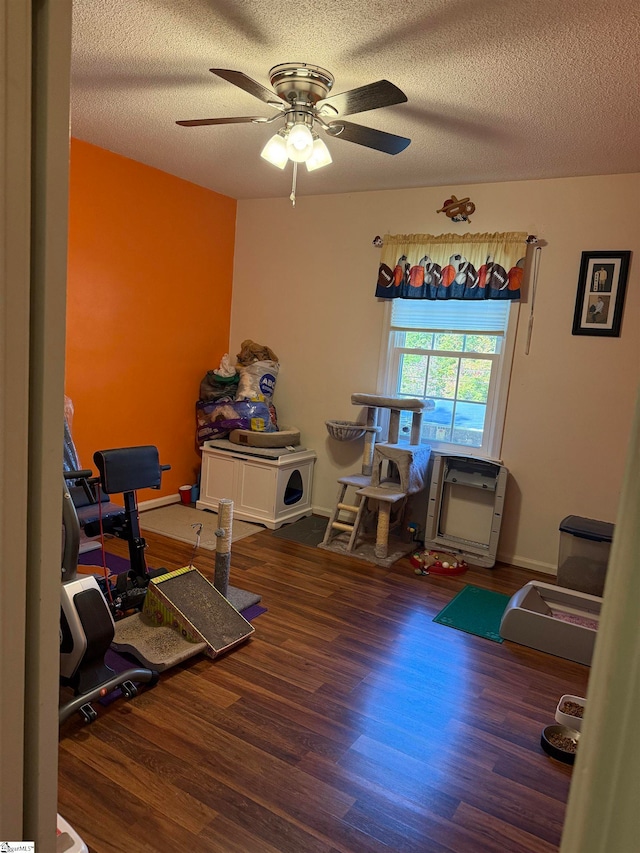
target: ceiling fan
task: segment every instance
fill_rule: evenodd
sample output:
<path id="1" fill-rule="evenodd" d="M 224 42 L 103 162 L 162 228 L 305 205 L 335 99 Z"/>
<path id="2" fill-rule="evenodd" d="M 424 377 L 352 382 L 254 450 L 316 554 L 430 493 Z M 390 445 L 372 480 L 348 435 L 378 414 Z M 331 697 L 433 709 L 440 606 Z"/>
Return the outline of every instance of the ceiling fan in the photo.
<path id="1" fill-rule="evenodd" d="M 385 79 L 329 97 L 334 81 L 333 75 L 321 67 L 304 63 L 284 63 L 273 67 L 269 73 L 272 91 L 239 71 L 224 69 L 209 69 L 212 73 L 238 87 L 276 110 L 273 116 L 244 116 L 176 121 L 178 125 L 189 127 L 241 123 L 270 123 L 282 118 L 282 125 L 263 150 L 261 156 L 282 169 L 290 158 L 295 164 L 305 162 L 309 171 L 331 163 L 331 155 L 318 133 L 319 128 L 331 137 L 344 140 L 392 155 L 398 154 L 410 144 L 410 139 L 343 120 L 343 116 L 406 102 L 408 98 L 398 87 Z"/>

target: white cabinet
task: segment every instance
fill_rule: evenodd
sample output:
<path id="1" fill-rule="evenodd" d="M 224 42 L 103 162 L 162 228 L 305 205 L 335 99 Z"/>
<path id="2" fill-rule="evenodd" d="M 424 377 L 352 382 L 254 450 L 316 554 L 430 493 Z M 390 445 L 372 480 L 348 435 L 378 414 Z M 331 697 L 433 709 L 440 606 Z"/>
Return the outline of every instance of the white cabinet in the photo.
<path id="1" fill-rule="evenodd" d="M 289 451 L 283 448 L 244 448 L 224 440 L 215 440 L 202 445 L 202 467 L 199 499 L 196 503 L 196 508 L 217 510 L 220 499 L 232 499 L 234 504 L 233 511 L 235 517 L 241 520 L 260 523 L 271 529 L 311 514 L 311 494 L 313 467 L 316 457 L 315 452 L 307 450 Z"/>

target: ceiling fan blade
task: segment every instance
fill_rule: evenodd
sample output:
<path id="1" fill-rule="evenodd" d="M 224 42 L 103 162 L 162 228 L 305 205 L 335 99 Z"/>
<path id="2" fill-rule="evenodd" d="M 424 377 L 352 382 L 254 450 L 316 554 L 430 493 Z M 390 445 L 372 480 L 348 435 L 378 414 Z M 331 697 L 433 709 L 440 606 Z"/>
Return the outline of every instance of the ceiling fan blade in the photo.
<path id="1" fill-rule="evenodd" d="M 214 125 L 219 125 L 240 123 L 263 122 L 270 121 L 267 118 L 258 116 L 244 116 L 240 117 L 218 118 L 176 121 L 176 124 L 187 127 Z"/>
<path id="2" fill-rule="evenodd" d="M 337 121 L 327 125 L 327 131 L 332 137 L 345 140 L 393 155 L 398 154 L 408 147 L 411 141 L 410 139 L 386 132 L 349 122 L 343 121 Z"/>
<path id="3" fill-rule="evenodd" d="M 407 96 L 396 86 L 385 79 L 380 81 L 341 93 L 336 94 L 318 102 L 317 106 L 321 111 L 323 104 L 338 110 L 339 115 L 347 115 L 407 102 Z"/>
<path id="4" fill-rule="evenodd" d="M 279 99 L 277 95 L 274 91 L 263 86 L 243 73 L 238 71 L 225 69 L 215 69 L 213 68 L 209 70 L 214 74 L 240 88 L 249 94 L 257 98 L 265 103 L 275 105 L 279 103 Z"/>

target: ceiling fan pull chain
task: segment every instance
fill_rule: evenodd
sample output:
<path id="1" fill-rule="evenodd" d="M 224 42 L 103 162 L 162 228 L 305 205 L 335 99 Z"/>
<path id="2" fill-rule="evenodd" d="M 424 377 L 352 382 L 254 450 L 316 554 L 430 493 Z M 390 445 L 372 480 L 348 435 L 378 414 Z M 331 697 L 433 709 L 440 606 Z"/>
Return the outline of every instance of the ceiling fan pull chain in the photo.
<path id="1" fill-rule="evenodd" d="M 295 206 L 296 200 L 296 192 L 297 174 L 297 170 L 298 164 L 295 160 L 293 163 L 293 174 L 292 187 L 292 191 L 290 195 L 290 199 L 292 203 L 292 206 Z"/>

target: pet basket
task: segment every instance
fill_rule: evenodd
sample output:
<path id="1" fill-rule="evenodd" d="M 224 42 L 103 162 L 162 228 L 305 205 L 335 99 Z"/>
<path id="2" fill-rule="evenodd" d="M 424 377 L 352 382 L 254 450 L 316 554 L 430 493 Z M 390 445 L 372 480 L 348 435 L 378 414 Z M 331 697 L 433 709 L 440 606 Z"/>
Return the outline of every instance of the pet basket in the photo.
<path id="1" fill-rule="evenodd" d="M 340 441 L 352 441 L 360 438 L 365 434 L 366 430 L 364 425 L 356 422 L 337 420 L 325 421 L 329 435 L 333 438 Z"/>

